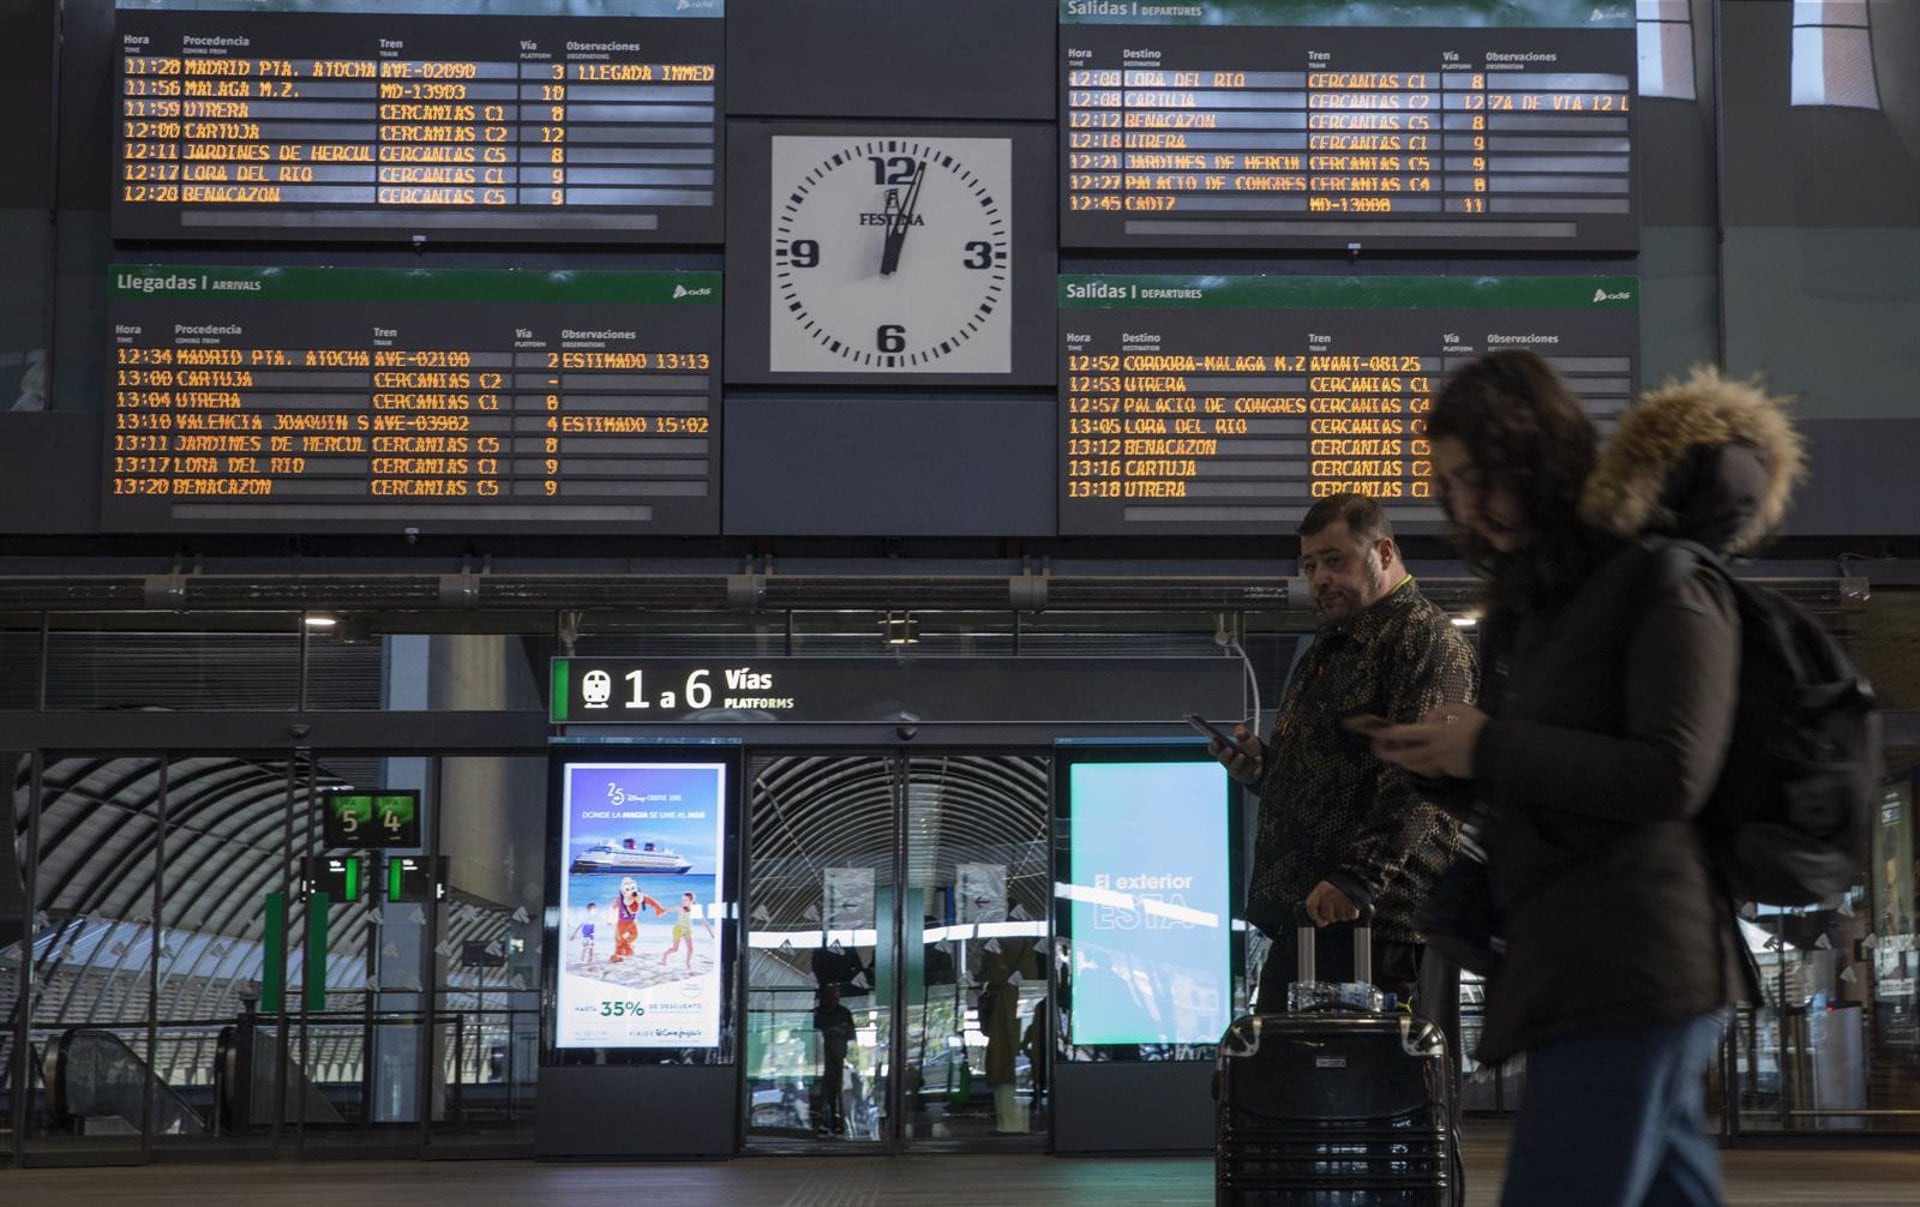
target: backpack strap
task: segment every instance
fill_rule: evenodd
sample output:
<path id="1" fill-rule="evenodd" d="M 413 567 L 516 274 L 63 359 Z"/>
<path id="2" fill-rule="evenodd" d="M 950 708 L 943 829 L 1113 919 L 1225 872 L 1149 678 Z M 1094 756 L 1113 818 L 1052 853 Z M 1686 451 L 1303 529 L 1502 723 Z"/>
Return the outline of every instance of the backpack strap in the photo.
<path id="1" fill-rule="evenodd" d="M 1636 544 L 1643 552 L 1646 564 L 1650 569 L 1645 580 L 1649 593 L 1648 602 L 1680 583 L 1698 567 L 1705 566 L 1724 577 L 1730 577 L 1730 573 L 1721 558 L 1706 546 L 1687 540 L 1649 535 L 1640 537 Z"/>
<path id="2" fill-rule="evenodd" d="M 1642 555 L 1634 576 L 1635 584 L 1628 597 L 1635 602 L 1628 614 L 1637 620 L 1703 565 L 1726 575 L 1725 567 L 1711 551 L 1696 543 L 1657 536 L 1642 536 L 1636 543 Z"/>
<path id="3" fill-rule="evenodd" d="M 1640 578 L 1635 616 L 1642 614 L 1699 568 L 1706 568 L 1720 579 L 1733 594 L 1737 619 L 1744 628 L 1748 622 L 1749 604 L 1746 593 L 1750 588 L 1735 576 L 1722 558 L 1713 550 L 1696 542 L 1659 536 L 1642 536 L 1637 543 L 1643 554 L 1644 571 Z"/>

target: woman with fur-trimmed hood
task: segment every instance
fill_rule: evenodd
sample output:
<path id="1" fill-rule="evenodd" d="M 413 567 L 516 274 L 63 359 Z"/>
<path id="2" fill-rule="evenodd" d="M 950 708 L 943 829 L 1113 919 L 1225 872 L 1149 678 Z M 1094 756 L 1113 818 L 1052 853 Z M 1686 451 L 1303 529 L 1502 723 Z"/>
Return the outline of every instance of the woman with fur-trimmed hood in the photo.
<path id="1" fill-rule="evenodd" d="M 1442 387 L 1429 418 L 1435 485 L 1464 554 L 1489 582 L 1480 707 L 1455 704 L 1375 737 L 1377 753 L 1421 776 L 1454 779 L 1480 810 L 1494 930 L 1505 947 L 1488 977 L 1480 1060 L 1527 1055 L 1527 1092 L 1514 1134 L 1503 1202 L 1510 1204 L 1719 1203 L 1717 1153 L 1706 1133 L 1702 1081 L 1723 1030 L 1724 1008 L 1744 987 L 1739 932 L 1729 904 L 1714 889 L 1693 821 L 1717 779 L 1731 736 L 1738 685 L 1739 618 L 1728 585 L 1707 566 L 1669 582 L 1640 538 L 1662 535 L 1694 541 L 1724 554 L 1749 550 L 1780 521 L 1804 456 L 1777 400 L 1706 370 L 1649 394 L 1628 411 L 1603 459 L 1592 423 L 1545 360 L 1526 352 L 1497 352 L 1465 366 Z"/>
<path id="2" fill-rule="evenodd" d="M 1726 380 L 1714 369 L 1702 367 L 1683 382 L 1648 393 L 1626 413 L 1598 468 L 1585 484 L 1580 513 L 1591 525 L 1625 539 L 1650 534 L 1695 541 L 1723 555 L 1750 553 L 1781 524 L 1793 488 L 1804 475 L 1804 445 L 1785 414 L 1783 399 L 1770 398 L 1755 383 Z"/>

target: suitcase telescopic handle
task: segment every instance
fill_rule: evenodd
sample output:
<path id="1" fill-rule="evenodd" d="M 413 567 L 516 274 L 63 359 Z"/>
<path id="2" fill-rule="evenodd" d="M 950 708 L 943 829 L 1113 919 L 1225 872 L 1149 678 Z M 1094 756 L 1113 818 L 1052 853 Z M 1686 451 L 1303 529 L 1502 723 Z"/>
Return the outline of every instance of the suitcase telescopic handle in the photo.
<path id="1" fill-rule="evenodd" d="M 1296 979 L 1300 981 L 1317 981 L 1317 959 L 1316 950 L 1317 928 L 1308 916 L 1303 902 L 1294 906 L 1296 929 L 1297 957 Z M 1375 913 L 1373 905 L 1369 903 L 1360 907 L 1359 916 L 1353 924 L 1354 955 L 1353 960 L 1355 981 L 1366 984 L 1373 984 L 1371 932 Z"/>

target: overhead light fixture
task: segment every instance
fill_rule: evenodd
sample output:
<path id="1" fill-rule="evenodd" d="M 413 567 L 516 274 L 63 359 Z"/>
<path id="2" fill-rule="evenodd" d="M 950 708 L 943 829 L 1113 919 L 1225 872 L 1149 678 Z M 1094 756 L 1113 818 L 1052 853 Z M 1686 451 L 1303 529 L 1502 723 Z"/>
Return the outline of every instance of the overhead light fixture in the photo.
<path id="1" fill-rule="evenodd" d="M 1456 616 L 1451 618 L 1451 623 L 1457 627 L 1468 628 L 1477 625 L 1478 621 L 1476 617 L 1472 616 Z"/>
<path id="2" fill-rule="evenodd" d="M 908 612 L 897 616 L 890 612 L 886 616 L 883 622 L 883 638 L 888 645 L 909 645 L 918 643 L 918 623 Z"/>
<path id="3" fill-rule="evenodd" d="M 338 623 L 338 619 L 330 615 L 320 614 L 306 614 L 303 618 L 304 625 L 309 628 L 320 629 L 331 629 Z"/>

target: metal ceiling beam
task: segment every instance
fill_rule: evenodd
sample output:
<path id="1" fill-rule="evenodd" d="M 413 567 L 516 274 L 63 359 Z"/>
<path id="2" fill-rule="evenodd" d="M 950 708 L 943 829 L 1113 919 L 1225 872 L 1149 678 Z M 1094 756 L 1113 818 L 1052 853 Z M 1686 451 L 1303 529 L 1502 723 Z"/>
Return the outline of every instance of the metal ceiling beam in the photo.
<path id="1" fill-rule="evenodd" d="M 0 749 L 47 750 L 57 757 L 88 752 L 169 751 L 179 756 L 199 752 L 217 755 L 270 754 L 287 757 L 295 747 L 362 753 L 524 753 L 545 756 L 550 727 L 545 712 L 538 710 L 458 712 L 410 711 L 322 711 L 294 712 L 119 710 L 0 710 Z"/>
<path id="2" fill-rule="evenodd" d="M 0 613 L 225 613 L 325 611 L 351 614 L 460 612 L 513 613 L 567 611 L 762 611 L 859 610 L 1068 612 L 1077 611 L 1299 612 L 1309 607 L 1303 579 L 1280 576 L 1189 575 L 925 574 L 647 574 L 601 575 L 492 573 L 257 575 L 194 574 L 0 577 Z M 1837 576 L 1757 579 L 1816 610 L 1859 610 L 1871 595 L 1866 577 Z M 1436 601 L 1454 610 L 1473 608 L 1482 587 L 1472 578 L 1422 578 L 1423 590 Z"/>

